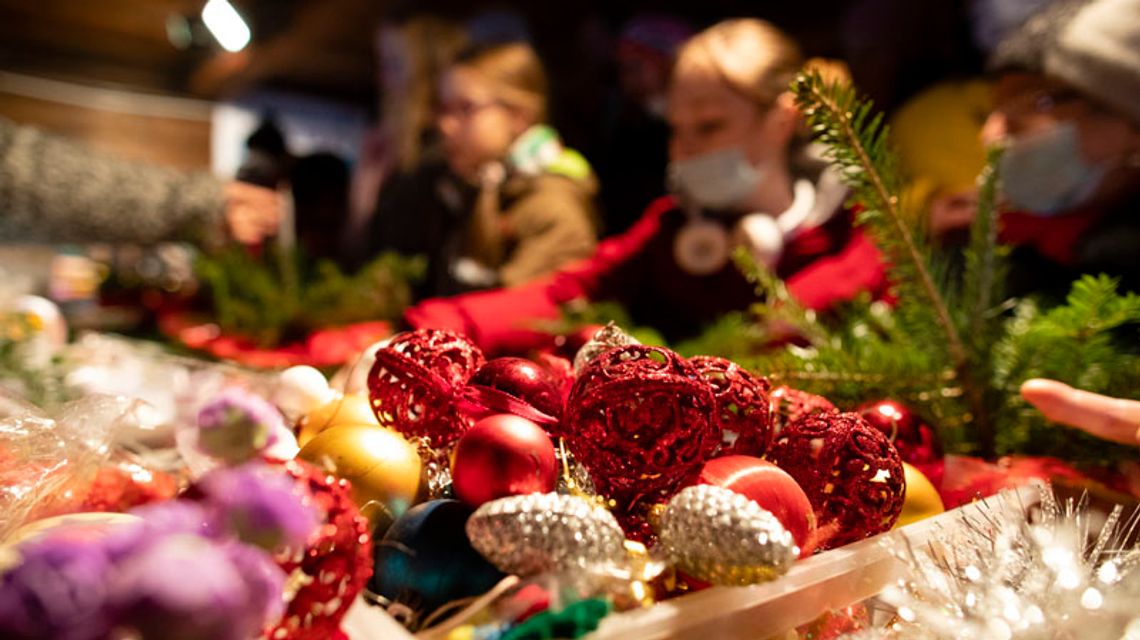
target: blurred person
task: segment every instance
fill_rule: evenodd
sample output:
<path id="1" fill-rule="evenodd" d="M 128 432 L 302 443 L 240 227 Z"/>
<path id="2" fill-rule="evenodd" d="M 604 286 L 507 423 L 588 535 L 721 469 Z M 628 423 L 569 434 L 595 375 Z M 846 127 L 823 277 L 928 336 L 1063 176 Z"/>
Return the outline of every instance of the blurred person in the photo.
<path id="1" fill-rule="evenodd" d="M 441 17 L 419 14 L 408 16 L 391 16 L 376 31 L 377 81 L 380 98 L 379 124 L 365 135 L 351 181 L 350 194 L 350 217 L 344 239 L 345 252 L 355 261 L 362 262 L 379 251 L 389 249 L 411 254 L 428 251 L 431 242 L 424 219 L 444 206 L 436 201 L 424 210 L 424 194 L 434 193 L 435 184 L 446 171 L 435 125 L 439 81 L 444 71 L 466 43 L 466 35 L 459 24 Z M 419 206 L 421 210 L 412 210 L 412 204 Z"/>
<path id="2" fill-rule="evenodd" d="M 347 221 L 349 173 L 347 163 L 337 155 L 327 152 L 317 152 L 299 158 L 294 162 L 292 173 L 292 190 L 297 241 L 307 256 L 318 259 L 328 259 L 344 267 L 345 260 L 339 249 L 341 234 Z"/>
<path id="3" fill-rule="evenodd" d="M 245 244 L 255 244 L 277 232 L 282 202 L 276 191 L 237 181 L 226 181 L 204 173 L 188 173 L 153 165 L 128 161 L 89 148 L 81 144 L 0 118 L 0 242 L 97 242 L 151 244 L 163 241 L 186 241 L 208 246 L 222 242 L 227 236 Z"/>
<path id="4" fill-rule="evenodd" d="M 621 30 L 615 51 L 618 79 L 618 91 L 605 118 L 602 147 L 595 156 L 601 187 L 601 201 L 603 213 L 603 231 L 607 236 L 626 231 L 638 218 L 647 205 L 664 190 L 668 153 L 669 128 L 666 119 L 666 96 L 672 64 L 678 47 L 693 35 L 694 30 L 679 18 L 658 14 L 647 14 L 632 18 Z"/>
<path id="5" fill-rule="evenodd" d="M 451 197 L 460 222 L 444 232 L 443 240 L 429 260 L 429 275 L 441 293 L 520 284 L 552 272 L 570 261 L 590 255 L 596 244 L 594 197 L 596 185 L 589 165 L 580 154 L 563 146 L 556 131 L 545 123 L 547 111 L 546 78 L 537 54 L 526 44 L 475 46 L 462 53 L 444 75 L 440 87 L 441 104 L 438 123 L 447 164 L 454 179 Z"/>
<path id="6" fill-rule="evenodd" d="M 627 233 L 605 240 L 592 257 L 543 280 L 521 287 L 428 301 L 409 310 L 405 317 L 412 326 L 449 328 L 465 332 L 490 353 L 515 352 L 552 345 L 552 337 L 534 330 L 534 321 L 558 318 L 561 304 L 580 299 L 622 302 L 636 323 L 655 327 L 670 341 L 694 336 L 703 326 L 727 312 L 747 309 L 756 300 L 754 288 L 730 261 L 734 244 L 749 249 L 758 263 L 785 279 L 792 295 L 807 308 L 821 310 L 868 290 L 873 296 L 885 295 L 887 282 L 880 253 L 854 224 L 852 212 L 842 206 L 849 192 L 803 138 L 801 119 L 788 85 L 805 64 L 796 43 L 769 23 L 754 18 L 722 21 L 691 39 L 679 50 L 668 95 L 667 117 L 671 127 L 669 180 L 674 194 L 657 199 Z"/>
<path id="7" fill-rule="evenodd" d="M 1000 163 L 1001 189 L 1008 211 L 1002 215 L 1001 240 L 1014 245 L 1010 293 L 1038 292 L 1063 296 L 1074 279 L 1084 273 L 1106 273 L 1121 279 L 1124 290 L 1140 291 L 1140 159 L 1140 0 L 1095 0 L 1091 2 L 1060 1 L 1031 20 L 997 49 L 994 65 L 999 73 L 994 91 L 994 109 L 983 127 L 983 142 L 1006 146 Z"/>

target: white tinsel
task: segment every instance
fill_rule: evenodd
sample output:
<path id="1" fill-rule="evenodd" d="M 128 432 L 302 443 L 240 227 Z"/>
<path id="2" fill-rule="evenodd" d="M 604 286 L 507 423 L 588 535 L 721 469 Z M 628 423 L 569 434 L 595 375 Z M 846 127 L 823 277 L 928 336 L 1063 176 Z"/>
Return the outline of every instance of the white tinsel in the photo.
<path id="1" fill-rule="evenodd" d="M 1003 494 L 993 507 L 965 507 L 960 526 L 918 549 L 909 545 L 894 551 L 909 567 L 909 576 L 882 592 L 877 598 L 896 613 L 888 628 L 864 632 L 848 638 L 913 638 L 921 640 L 1036 640 L 1041 639 L 1140 640 L 1140 545 L 1136 541 L 1140 511 L 1123 518 L 1124 509 L 1118 505 L 1107 515 L 1090 509 L 1086 498 L 1059 502 L 1049 487 L 1041 487 L 1042 503 L 1028 508 L 1013 491 Z"/>

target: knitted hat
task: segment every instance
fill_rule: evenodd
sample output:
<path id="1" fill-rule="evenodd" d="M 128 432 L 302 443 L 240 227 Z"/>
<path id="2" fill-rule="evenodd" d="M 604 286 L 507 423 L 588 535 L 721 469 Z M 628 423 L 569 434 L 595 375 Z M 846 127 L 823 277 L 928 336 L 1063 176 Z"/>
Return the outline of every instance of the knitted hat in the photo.
<path id="1" fill-rule="evenodd" d="M 927 89 L 904 104 L 891 119 L 890 131 L 903 168 L 915 183 L 921 183 L 928 194 L 958 192 L 972 187 L 985 162 L 985 152 L 979 137 L 981 129 L 991 108 L 989 83 L 979 80 L 965 81 L 944 81 Z"/>
<path id="2" fill-rule="evenodd" d="M 1061 80 L 1140 123 L 1140 0 L 1097 0 L 1087 5 L 1068 22 L 1059 34 L 1055 45 L 1046 51 L 1044 61 L 1045 73 Z"/>
<path id="3" fill-rule="evenodd" d="M 987 63 L 987 70 L 996 73 L 1019 71 L 1037 73 L 1043 73 L 1045 52 L 1053 46 L 1059 33 L 1084 6 L 1088 4 L 1090 0 L 1054 0 L 1035 13 L 1018 27 L 1009 31 L 997 45 Z"/>

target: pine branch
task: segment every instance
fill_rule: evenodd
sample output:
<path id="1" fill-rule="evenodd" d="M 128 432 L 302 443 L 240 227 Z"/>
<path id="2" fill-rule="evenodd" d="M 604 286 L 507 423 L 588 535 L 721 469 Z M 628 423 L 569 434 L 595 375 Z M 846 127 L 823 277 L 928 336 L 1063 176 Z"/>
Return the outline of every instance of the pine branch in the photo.
<path id="1" fill-rule="evenodd" d="M 836 83 L 826 84 L 818 72 L 800 75 L 793 83 L 793 90 L 815 136 L 832 148 L 833 158 L 839 162 L 847 183 L 865 196 L 861 204 L 887 216 L 905 249 L 905 255 L 918 277 L 927 302 L 934 311 L 937 322 L 947 341 L 947 348 L 956 370 L 968 370 L 968 356 L 942 295 L 938 289 L 908 225 L 899 209 L 896 189 L 890 189 L 876 165 L 875 158 L 884 158 L 891 154 L 887 147 L 887 127 L 882 124 L 882 115 L 878 114 L 866 123 L 872 104 L 868 101 L 860 101 L 850 87 Z"/>
<path id="2" fill-rule="evenodd" d="M 994 149 L 987 154 L 987 163 L 979 179 L 979 190 L 976 216 L 970 230 L 971 238 L 965 253 L 966 262 L 964 299 L 969 305 L 968 334 L 976 340 L 982 337 L 989 338 L 992 332 L 987 329 L 993 319 L 992 308 L 995 300 L 1000 298 L 1004 288 L 1005 268 L 1001 261 L 1003 254 L 998 244 L 998 216 L 996 204 L 997 183 L 998 179 L 997 162 L 1000 156 L 1000 150 Z"/>

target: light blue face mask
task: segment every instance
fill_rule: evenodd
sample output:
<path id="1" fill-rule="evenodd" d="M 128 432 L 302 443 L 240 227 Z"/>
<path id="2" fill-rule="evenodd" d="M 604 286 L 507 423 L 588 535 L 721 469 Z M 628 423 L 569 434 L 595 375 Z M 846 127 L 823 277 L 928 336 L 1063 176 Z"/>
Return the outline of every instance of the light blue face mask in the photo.
<path id="1" fill-rule="evenodd" d="M 1062 122 L 1046 131 L 1013 139 L 1001 157 L 1000 168 L 1002 191 L 1009 204 L 1020 211 L 1041 216 L 1052 216 L 1066 211 L 1084 202 L 1096 191 L 1107 171 L 1106 167 L 1088 163 L 1081 154 L 1077 128 L 1073 122 Z"/>
<path id="2" fill-rule="evenodd" d="M 687 204 L 707 210 L 726 210 L 740 207 L 755 191 L 763 176 L 762 170 L 749 163 L 741 147 L 711 152 L 695 157 L 670 163 L 668 171 L 669 188 Z"/>

